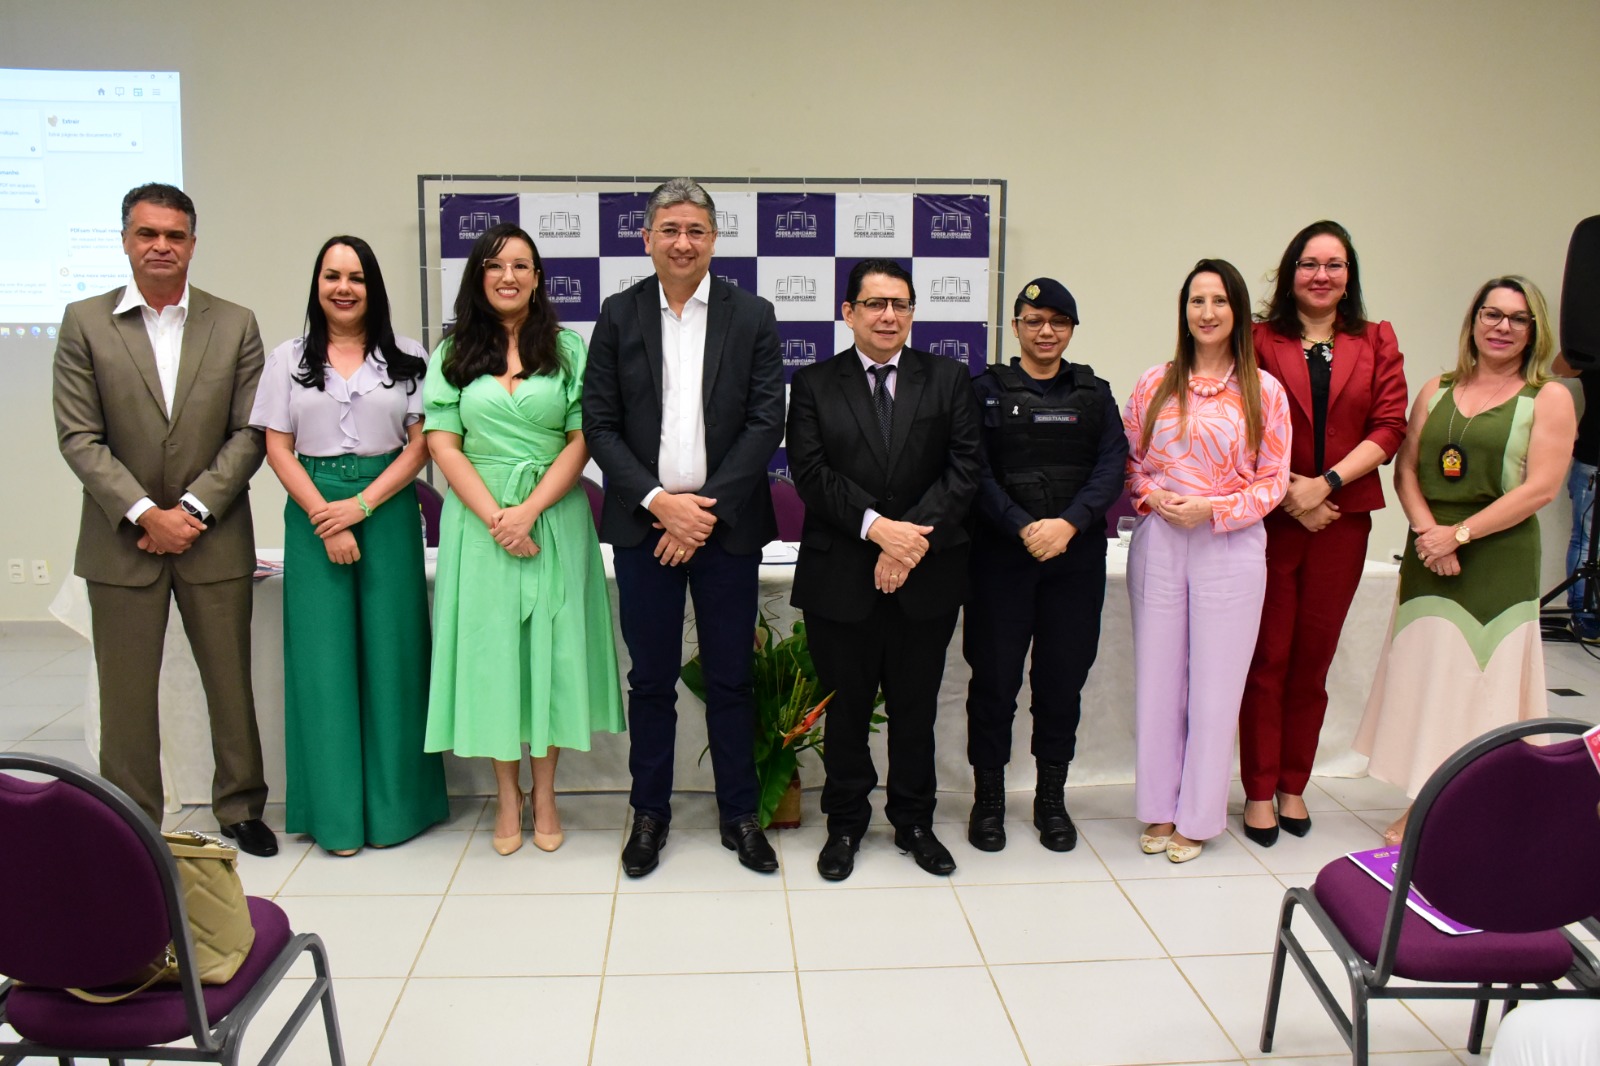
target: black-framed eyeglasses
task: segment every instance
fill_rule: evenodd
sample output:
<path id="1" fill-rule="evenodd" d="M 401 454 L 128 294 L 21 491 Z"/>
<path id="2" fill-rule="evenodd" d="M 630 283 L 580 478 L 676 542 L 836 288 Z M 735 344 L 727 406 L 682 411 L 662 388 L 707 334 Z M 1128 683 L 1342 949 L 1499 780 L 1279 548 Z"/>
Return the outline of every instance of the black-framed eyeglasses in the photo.
<path id="1" fill-rule="evenodd" d="M 915 305 L 913 300 L 901 298 L 888 299 L 875 297 L 854 301 L 853 306 L 859 307 L 874 315 L 880 314 L 886 309 L 891 308 L 896 315 L 907 315 L 913 312 Z"/>
<path id="2" fill-rule="evenodd" d="M 1535 320 L 1533 315 L 1525 312 L 1507 313 L 1497 308 L 1483 305 L 1478 312 L 1478 320 L 1487 328 L 1496 328 L 1504 321 L 1512 331 L 1520 333 L 1528 331 Z"/>
<path id="3" fill-rule="evenodd" d="M 652 229 L 658 238 L 670 243 L 677 241 L 679 237 L 687 237 L 693 244 L 701 244 L 714 235 L 715 231 L 706 227 L 697 225 L 685 227 L 669 224 Z"/>
<path id="4" fill-rule="evenodd" d="M 1348 263 L 1341 260 L 1334 260 L 1322 263 L 1309 259 L 1303 259 L 1295 262 L 1294 266 L 1298 273 L 1313 276 L 1320 270 L 1325 271 L 1330 278 L 1338 277 L 1344 274 L 1348 268 Z"/>

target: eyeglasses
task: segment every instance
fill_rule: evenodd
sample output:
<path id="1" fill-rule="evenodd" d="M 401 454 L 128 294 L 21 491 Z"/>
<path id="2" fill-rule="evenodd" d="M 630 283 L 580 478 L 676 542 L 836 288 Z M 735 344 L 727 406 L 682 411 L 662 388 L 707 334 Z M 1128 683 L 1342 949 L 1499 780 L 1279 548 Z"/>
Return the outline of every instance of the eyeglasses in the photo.
<path id="1" fill-rule="evenodd" d="M 1497 308 L 1483 305 L 1478 312 L 1478 320 L 1486 327 L 1492 329 L 1500 325 L 1504 321 L 1513 332 L 1526 332 L 1534 322 L 1534 317 L 1530 314 L 1521 312 L 1509 314 Z"/>
<path id="2" fill-rule="evenodd" d="M 701 244 L 714 235 L 715 231 L 702 226 L 681 227 L 676 225 L 665 225 L 652 230 L 658 238 L 669 243 L 676 242 L 680 236 L 687 237 L 691 243 Z"/>
<path id="3" fill-rule="evenodd" d="M 1064 316 L 1049 317 L 1031 315 L 1021 317 L 1014 320 L 1030 333 L 1040 332 L 1047 325 L 1056 333 L 1064 333 L 1073 328 L 1074 324 L 1071 318 Z"/>
<path id="4" fill-rule="evenodd" d="M 901 298 L 892 299 L 880 298 L 869 298 L 852 302 L 854 306 L 862 308 L 870 314 L 877 315 L 888 309 L 892 309 L 895 315 L 900 316 L 911 314 L 915 306 L 913 300 Z"/>
<path id="5" fill-rule="evenodd" d="M 502 275 L 508 272 L 525 273 L 534 270 L 533 261 L 522 259 L 506 262 L 493 259 L 483 261 L 483 269 L 486 274 Z"/>
<path id="6" fill-rule="evenodd" d="M 1326 263 L 1321 263 L 1308 259 L 1304 259 L 1295 262 L 1294 266 L 1298 273 L 1313 276 L 1320 270 L 1325 271 L 1328 277 L 1333 278 L 1343 275 L 1348 267 L 1348 263 L 1340 260 L 1333 260 Z"/>

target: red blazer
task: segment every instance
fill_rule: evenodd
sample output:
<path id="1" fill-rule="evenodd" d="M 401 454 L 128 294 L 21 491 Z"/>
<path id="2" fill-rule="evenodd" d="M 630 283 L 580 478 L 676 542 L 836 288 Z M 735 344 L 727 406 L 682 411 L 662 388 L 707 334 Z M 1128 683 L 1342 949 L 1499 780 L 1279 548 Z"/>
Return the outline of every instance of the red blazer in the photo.
<path id="1" fill-rule="evenodd" d="M 1408 396 L 1402 356 L 1392 327 L 1387 321 L 1367 324 L 1361 336 L 1336 333 L 1325 433 L 1324 457 L 1327 468 L 1344 459 L 1361 441 L 1370 440 L 1384 450 L 1385 462 L 1392 460 L 1406 433 Z M 1324 471 L 1315 469 L 1311 386 L 1304 352 L 1299 337 L 1285 337 L 1265 323 L 1253 323 L 1253 336 L 1259 367 L 1279 380 L 1289 395 L 1292 431 L 1291 472 L 1306 476 L 1318 476 Z M 1329 499 L 1345 512 L 1370 512 L 1386 505 L 1376 471 L 1347 483 Z"/>

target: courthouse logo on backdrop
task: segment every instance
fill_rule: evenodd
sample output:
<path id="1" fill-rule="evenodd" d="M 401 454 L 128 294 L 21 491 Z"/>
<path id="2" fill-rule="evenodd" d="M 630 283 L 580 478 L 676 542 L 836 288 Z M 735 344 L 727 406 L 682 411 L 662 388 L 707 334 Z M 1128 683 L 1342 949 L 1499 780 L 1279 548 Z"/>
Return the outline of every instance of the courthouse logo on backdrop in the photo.
<path id="1" fill-rule="evenodd" d="M 813 342 L 802 339 L 788 339 L 783 342 L 782 356 L 785 367 L 797 367 L 809 365 L 816 361 L 817 345 Z"/>
<path id="2" fill-rule="evenodd" d="M 652 275 L 642 275 L 625 277 L 620 279 L 617 291 L 622 292 L 644 280 Z"/>
<path id="3" fill-rule="evenodd" d="M 502 215 L 485 211 L 466 212 L 459 218 L 457 238 L 464 240 L 475 240 L 483 235 L 491 228 L 502 223 Z"/>
<path id="4" fill-rule="evenodd" d="M 739 216 L 736 212 L 719 210 L 715 214 L 715 223 L 719 236 L 734 238 L 739 237 Z"/>
<path id="5" fill-rule="evenodd" d="M 541 239 L 574 238 L 581 237 L 581 223 L 579 213 L 567 211 L 555 211 L 539 216 L 538 237 Z"/>
<path id="6" fill-rule="evenodd" d="M 734 287 L 741 287 L 740 282 L 738 278 L 730 275 L 717 274 L 718 279 Z"/>
<path id="7" fill-rule="evenodd" d="M 547 292 L 552 303 L 559 304 L 575 304 L 582 301 L 583 293 L 581 280 L 575 277 L 567 276 L 549 276 L 546 282 Z"/>
<path id="8" fill-rule="evenodd" d="M 968 360 L 970 353 L 970 346 L 968 342 L 952 339 L 946 339 L 933 342 L 929 345 L 928 351 L 934 355 L 959 360 L 964 362 Z"/>
<path id="9" fill-rule="evenodd" d="M 617 238 L 628 238 L 637 236 L 644 226 L 646 212 L 642 209 L 619 213 L 617 217 Z"/>
<path id="10" fill-rule="evenodd" d="M 945 302 L 954 303 L 971 302 L 971 281 L 965 278 L 953 275 L 948 275 L 933 280 L 931 298 L 932 302 Z"/>
<path id="11" fill-rule="evenodd" d="M 782 302 L 815 303 L 817 299 L 817 284 L 814 278 L 804 275 L 791 275 L 777 279 L 776 300 Z"/>
<path id="12" fill-rule="evenodd" d="M 936 240 L 972 240 L 972 218 L 968 213 L 951 210 L 933 216 L 932 220 L 931 237 Z"/>
<path id="13" fill-rule="evenodd" d="M 853 235 L 856 238 L 893 238 L 895 234 L 895 216 L 890 212 L 870 211 L 855 215 Z"/>
<path id="14" fill-rule="evenodd" d="M 779 238 L 792 239 L 815 239 L 818 235 L 817 214 L 801 210 L 792 210 L 776 215 L 774 235 Z"/>

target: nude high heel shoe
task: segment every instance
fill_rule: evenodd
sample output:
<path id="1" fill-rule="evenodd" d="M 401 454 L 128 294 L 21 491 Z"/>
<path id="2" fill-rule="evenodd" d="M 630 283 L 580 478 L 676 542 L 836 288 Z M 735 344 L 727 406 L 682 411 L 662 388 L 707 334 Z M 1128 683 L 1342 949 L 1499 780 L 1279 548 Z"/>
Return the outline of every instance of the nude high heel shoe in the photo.
<path id="1" fill-rule="evenodd" d="M 525 796 L 519 791 L 517 804 L 518 826 L 517 832 L 513 835 L 504 837 L 498 836 L 492 836 L 492 846 L 497 853 L 503 856 L 511 855 L 520 849 L 523 843 L 522 832 L 522 813 Z"/>
<path id="2" fill-rule="evenodd" d="M 553 852 L 561 846 L 565 838 L 564 831 L 560 830 L 549 834 L 538 832 L 536 817 L 534 817 L 532 839 L 535 847 L 544 852 Z M 530 793 L 530 809 L 533 797 Z"/>

